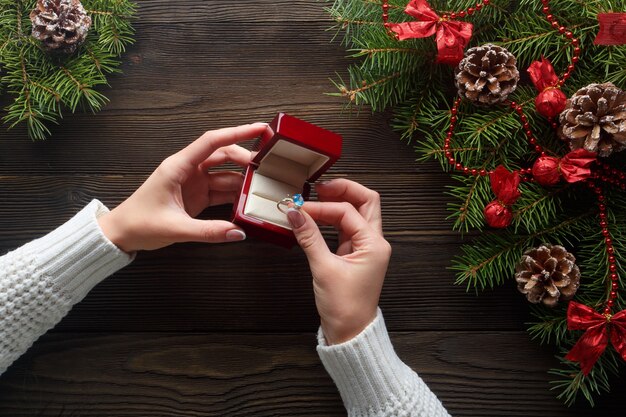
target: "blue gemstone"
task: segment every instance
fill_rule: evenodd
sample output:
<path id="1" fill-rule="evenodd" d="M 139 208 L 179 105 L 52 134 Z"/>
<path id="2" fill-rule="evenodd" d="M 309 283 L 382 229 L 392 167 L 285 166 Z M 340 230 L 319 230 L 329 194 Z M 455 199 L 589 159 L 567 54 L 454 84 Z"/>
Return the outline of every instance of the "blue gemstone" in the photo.
<path id="1" fill-rule="evenodd" d="M 302 207 L 305 201 L 304 200 L 303 196 L 300 194 L 295 194 L 293 197 L 293 202 L 296 206 L 301 207 Z"/>

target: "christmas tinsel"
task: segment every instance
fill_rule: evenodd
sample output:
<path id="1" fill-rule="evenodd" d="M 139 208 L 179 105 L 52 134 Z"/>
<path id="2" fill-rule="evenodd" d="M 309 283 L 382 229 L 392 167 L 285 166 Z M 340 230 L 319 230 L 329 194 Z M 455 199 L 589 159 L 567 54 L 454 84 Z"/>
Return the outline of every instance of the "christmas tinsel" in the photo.
<path id="1" fill-rule="evenodd" d="M 480 229 L 480 235 L 462 247 L 462 254 L 452 261 L 457 283 L 477 292 L 511 282 L 514 289 L 516 268 L 525 251 L 547 243 L 563 246 L 574 253 L 581 276 L 575 301 L 602 311 L 611 283 L 607 281 L 608 262 L 604 237 L 598 225 L 599 210 L 592 187 L 567 182 L 548 188 L 530 180 L 519 183 L 520 196 L 512 205 L 512 223 L 505 230 L 493 230 L 486 225 L 484 209 L 494 200 L 489 175 L 460 175 L 450 163 L 443 147 L 450 124 L 452 107 L 457 93 L 454 67 L 442 60 L 433 36 L 416 39 L 397 40 L 383 24 L 382 2 L 375 0 L 336 0 L 329 2 L 328 11 L 336 23 L 335 28 L 355 60 L 349 68 L 347 79 L 335 78 L 336 95 L 345 97 L 349 106 L 367 105 L 374 111 L 393 110 L 392 128 L 417 152 L 420 161 L 436 160 L 457 182 L 448 192 L 456 199 L 449 206 L 454 229 L 462 233 Z M 487 44 L 502 46 L 515 56 L 522 80 L 509 99 L 521 106 L 537 142 L 550 155 L 564 156 L 570 149 L 559 138 L 553 122 L 536 112 L 535 102 L 538 92 L 530 82 L 526 71 L 534 61 L 548 58 L 558 73 L 565 71 L 574 59 L 573 49 L 564 35 L 547 20 L 540 0 L 493 0 L 479 10 L 475 10 L 476 0 L 433 0 L 428 3 L 440 15 L 472 9 L 472 14 L 458 20 L 473 23 L 473 33 L 466 49 Z M 513 107 L 505 105 L 478 106 L 463 99 L 458 106 L 458 119 L 450 145 L 456 159 L 463 166 L 489 171 L 501 166 L 511 171 L 531 168 L 538 155 L 528 144 L 523 123 Z M 549 2 L 550 12 L 579 39 L 581 49 L 574 71 L 560 90 L 568 97 L 589 84 L 611 82 L 623 90 L 626 86 L 626 46 L 594 45 L 594 39 L 599 32 L 598 14 L 626 11 L 626 0 L 554 0 Z M 567 301 L 553 307 L 529 303 L 535 320 L 529 327 L 530 336 L 542 343 L 555 345 L 560 367 L 549 371 L 554 377 L 553 388 L 569 406 L 582 396 L 593 405 L 595 396 L 610 390 L 610 382 L 626 371 L 625 363 L 610 345 L 588 374 L 583 373 L 579 365 L 564 358 L 584 332 L 567 330 Z M 623 280 L 626 250 L 626 193 L 618 187 L 603 186 L 603 211 L 610 228 L 616 273 Z M 388 22 L 397 23 L 416 20 L 404 11 L 409 0 L 389 0 Z M 625 283 L 620 280 L 613 311 L 626 309 L 623 289 Z M 604 162 L 623 171 L 625 154 L 615 153 Z"/>
<path id="2" fill-rule="evenodd" d="M 136 5 L 128 0 L 83 0 L 82 4 L 91 20 L 91 26 L 86 39 L 77 49 L 75 53 L 64 55 L 47 53 L 39 40 L 32 36 L 31 12 L 37 4 L 37 0 L 0 0 L 0 93 L 10 96 L 12 100 L 4 110 L 3 121 L 9 128 L 25 123 L 30 139 L 41 140 L 50 135 L 49 124 L 58 123 L 65 109 L 75 113 L 78 109 L 95 113 L 108 101 L 97 87 L 108 85 L 106 75 L 119 71 L 120 57 L 128 44 L 134 43 L 131 21 L 136 12 Z"/>

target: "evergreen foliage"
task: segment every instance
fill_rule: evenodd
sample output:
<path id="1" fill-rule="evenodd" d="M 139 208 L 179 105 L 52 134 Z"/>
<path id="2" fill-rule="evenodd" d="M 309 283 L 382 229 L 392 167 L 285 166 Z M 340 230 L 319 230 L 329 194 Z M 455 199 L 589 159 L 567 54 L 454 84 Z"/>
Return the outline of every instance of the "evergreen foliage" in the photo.
<path id="1" fill-rule="evenodd" d="M 456 199 L 449 206 L 454 229 L 463 233 L 476 228 L 485 232 L 462 248 L 462 254 L 452 262 L 452 269 L 456 271 L 457 283 L 476 291 L 494 287 L 514 278 L 514 270 L 524 250 L 542 243 L 561 244 L 574 253 L 582 273 L 581 286 L 575 300 L 599 309 L 606 300 L 610 287 L 607 255 L 598 224 L 598 213 L 593 194 L 583 185 L 564 185 L 549 189 L 530 183 L 521 183 L 522 196 L 513 207 L 515 214 L 514 222 L 507 230 L 499 232 L 485 230 L 483 208 L 494 199 L 488 178 L 454 175 L 456 183 L 448 192 Z M 433 38 L 398 41 L 389 36 L 383 27 L 381 2 L 376 0 L 333 0 L 327 10 L 336 23 L 334 27 L 355 60 L 348 70 L 348 80 L 334 80 L 338 91 L 335 95 L 346 96 L 349 105 L 368 105 L 374 112 L 393 108 L 392 126 L 406 142 L 414 147 L 420 161 L 436 160 L 445 171 L 450 171 L 443 145 L 450 118 L 450 108 L 456 93 L 452 67 L 434 64 L 436 49 Z M 469 47 L 490 43 L 501 45 L 517 56 L 519 72 L 524 76 L 529 65 L 543 55 L 551 60 L 558 74 L 564 72 L 572 57 L 572 47 L 550 24 L 541 12 L 542 4 L 539 0 L 492 0 L 491 5 L 464 20 L 474 23 L 474 32 Z M 456 131 L 450 146 L 457 160 L 467 167 L 491 170 L 500 165 L 513 169 L 529 167 L 538 155 L 529 148 L 519 117 L 507 105 L 483 108 L 464 102 L 460 106 Z M 590 82 L 612 82 L 621 88 L 626 88 L 626 46 L 594 46 L 593 40 L 599 28 L 597 13 L 626 10 L 626 0 L 551 0 L 551 12 L 580 39 L 582 51 L 576 70 L 562 89 L 568 97 Z M 581 395 L 593 405 L 594 396 L 610 390 L 610 379 L 626 366 L 611 346 L 587 377 L 583 375 L 578 365 L 567 361 L 563 358 L 582 333 L 567 331 L 565 305 L 554 308 L 531 305 L 535 323 L 530 323 L 529 334 L 538 341 L 556 345 L 561 366 L 549 372 L 556 378 L 552 386 L 569 406 Z M 566 152 L 564 144 L 558 140 L 548 121 L 535 111 L 533 103 L 538 92 L 526 82 L 509 98 L 521 104 L 538 141 L 550 155 L 562 155 Z M 607 208 L 620 277 L 626 277 L 626 195 L 606 186 Z M 467 9 L 475 4 L 476 0 L 431 0 L 429 5 L 440 14 Z M 414 19 L 403 12 L 408 0 L 390 0 L 389 22 L 400 22 Z M 615 312 L 626 308 L 623 289 L 616 301 Z"/>
<path id="2" fill-rule="evenodd" d="M 51 56 L 42 50 L 39 42 L 31 36 L 31 23 L 29 15 L 36 5 L 36 0 L 0 0 L 0 91 L 11 96 L 13 100 L 5 109 L 3 120 L 10 128 L 22 123 L 26 124 L 29 136 L 36 141 L 50 135 L 48 124 L 59 122 L 65 109 L 74 112 L 78 109 L 96 112 L 108 101 L 96 88 L 107 84 L 106 74 L 119 72 L 120 56 L 128 45 L 134 42 L 131 21 L 136 11 L 136 5 L 128 0 L 82 0 L 83 5 L 92 19 L 92 25 L 86 41 L 76 54 L 67 57 Z"/>

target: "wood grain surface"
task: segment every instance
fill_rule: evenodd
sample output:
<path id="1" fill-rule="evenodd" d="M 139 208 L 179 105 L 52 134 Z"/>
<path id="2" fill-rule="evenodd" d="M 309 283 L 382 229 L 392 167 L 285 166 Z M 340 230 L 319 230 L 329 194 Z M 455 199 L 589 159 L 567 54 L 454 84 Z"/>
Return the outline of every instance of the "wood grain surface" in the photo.
<path id="1" fill-rule="evenodd" d="M 112 100 L 99 115 L 68 115 L 47 142 L 29 142 L 23 129 L 0 130 L 0 254 L 52 230 L 95 197 L 112 207 L 128 196 L 163 159 L 209 129 L 269 119 L 282 110 L 343 134 L 345 154 L 325 178 L 349 177 L 377 190 L 382 195 L 385 233 L 395 249 L 380 303 L 395 345 L 402 358 L 421 375 L 454 416 L 623 416 L 617 397 L 626 392 L 626 383 L 615 381 L 612 394 L 604 396 L 593 411 L 582 404 L 567 409 L 550 390 L 548 369 L 556 364 L 551 350 L 530 341 L 524 330 L 529 317 L 527 305 L 512 283 L 476 296 L 455 285 L 453 273 L 447 269 L 463 239 L 449 229 L 446 188 L 452 181 L 436 164 L 417 164 L 410 145 L 402 142 L 388 129 L 388 114 L 372 114 L 367 110 L 342 112 L 342 100 L 323 94 L 334 90 L 328 78 L 337 72 L 345 75 L 347 51 L 333 37 L 323 0 L 213 0 L 140 0 L 136 44 L 125 54 L 124 74 L 110 78 L 112 88 L 103 92 Z M 156 252 L 141 253 L 133 264 L 100 284 L 49 334 L 44 337 L 0 379 L 0 416 L 345 416 L 338 393 L 316 357 L 314 333 L 318 324 L 309 275 L 303 254 L 251 240 L 237 245 L 179 245 Z M 217 207 L 202 214 L 207 218 L 229 218 L 229 207 Z M 332 245 L 336 237 L 325 233 Z"/>

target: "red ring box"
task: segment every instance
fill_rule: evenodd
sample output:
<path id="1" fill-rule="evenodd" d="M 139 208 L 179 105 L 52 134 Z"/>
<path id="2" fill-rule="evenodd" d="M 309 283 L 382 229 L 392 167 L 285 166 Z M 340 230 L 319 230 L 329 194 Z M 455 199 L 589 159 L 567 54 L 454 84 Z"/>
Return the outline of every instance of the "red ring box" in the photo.
<path id="1" fill-rule="evenodd" d="M 279 113 L 272 121 L 255 146 L 251 161 L 246 170 L 244 182 L 240 195 L 233 208 L 233 222 L 241 227 L 247 235 L 286 247 L 293 247 L 297 242 L 285 214 L 277 208 L 277 203 L 284 198 L 299 193 L 308 198 L 310 186 L 340 158 L 342 146 L 342 136 L 284 113 Z"/>

